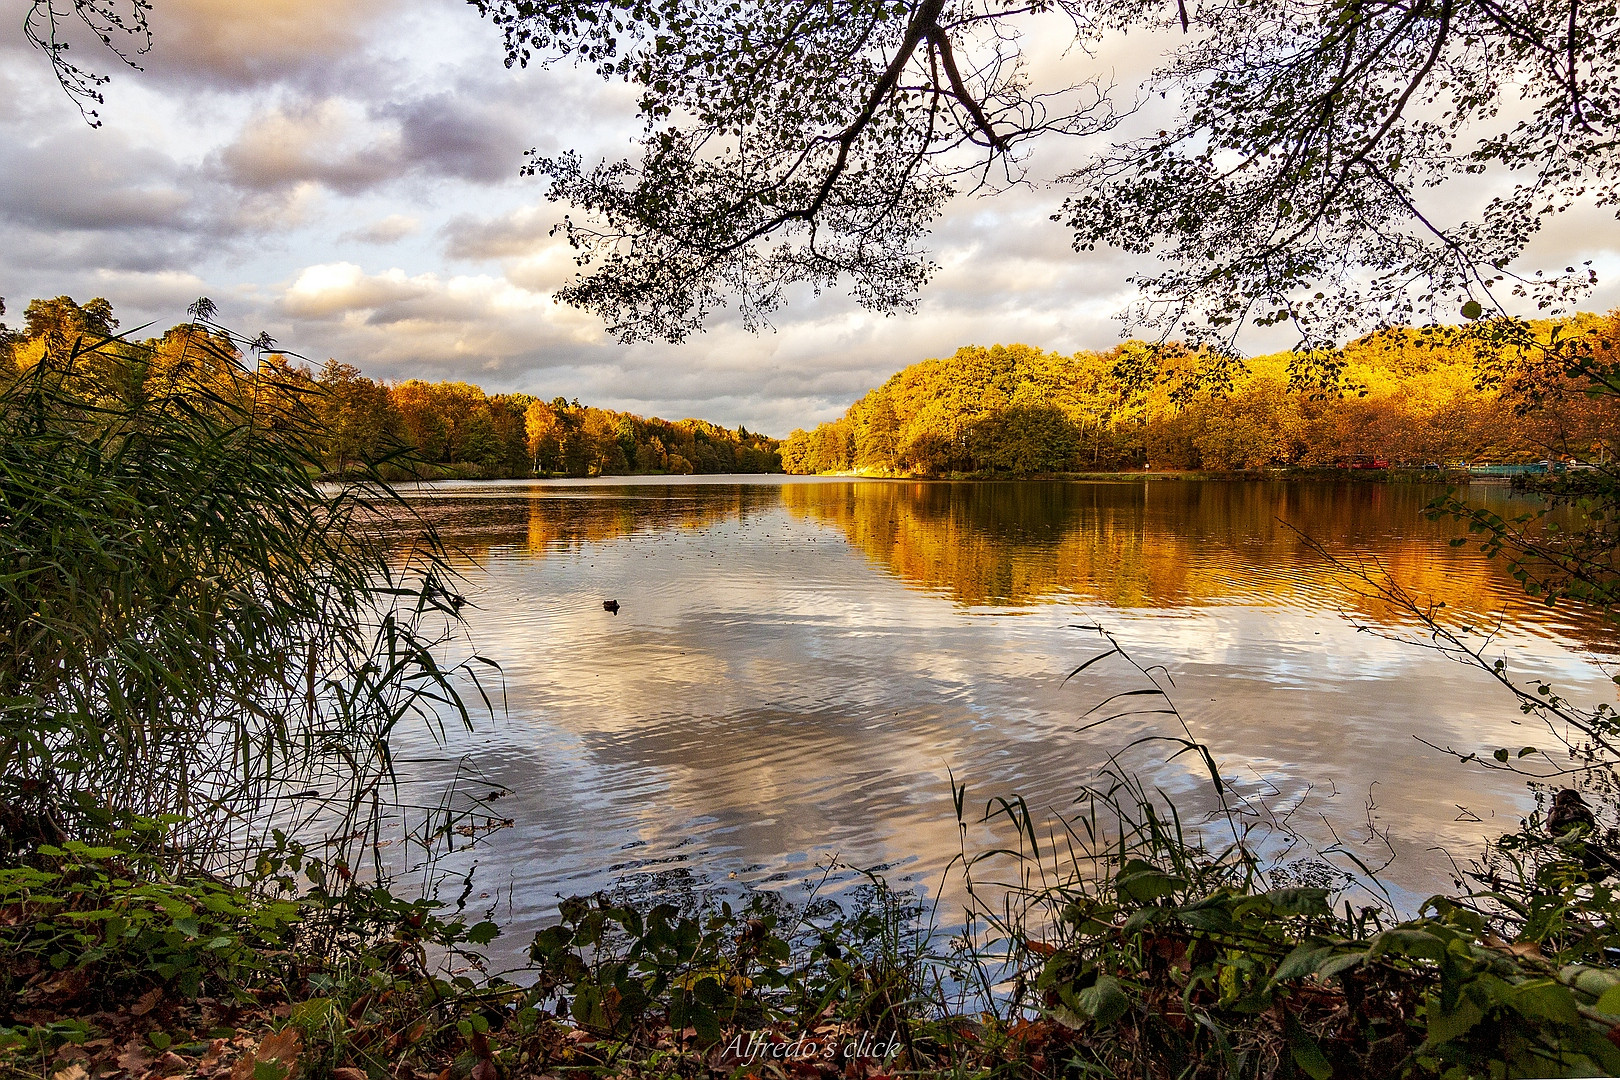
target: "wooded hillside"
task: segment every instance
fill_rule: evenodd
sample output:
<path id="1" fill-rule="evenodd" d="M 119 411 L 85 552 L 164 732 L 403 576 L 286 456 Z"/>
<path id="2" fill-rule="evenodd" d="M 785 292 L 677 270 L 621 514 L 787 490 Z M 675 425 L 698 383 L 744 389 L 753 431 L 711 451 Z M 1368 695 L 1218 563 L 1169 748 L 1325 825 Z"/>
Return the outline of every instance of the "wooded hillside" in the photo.
<path id="1" fill-rule="evenodd" d="M 1569 455 L 1581 458 L 1612 456 L 1620 422 L 1612 402 L 1586 395 L 1588 383 L 1547 367 L 1534 351 L 1499 345 L 1470 328 L 1392 329 L 1355 341 L 1333 355 L 1302 358 L 1286 353 L 1233 361 L 1178 346 L 1127 342 L 1106 352 L 1083 351 L 1067 356 L 1023 344 L 961 347 L 953 356 L 912 364 L 852 405 L 842 418 L 794 433 L 782 445 L 783 467 L 794 473 L 857 471 L 880 474 L 986 473 L 1016 475 L 1133 468 L 1236 470 L 1288 465 L 1327 465 L 1371 458 L 1406 467 L 1474 461 L 1514 462 Z M 1560 326 L 1560 332 L 1592 335 L 1599 352 L 1620 354 L 1620 316 L 1584 316 Z"/>
<path id="2" fill-rule="evenodd" d="M 369 378 L 353 365 L 331 359 L 318 371 L 268 349 L 258 362 L 274 371 L 278 393 L 307 393 L 324 426 L 327 469 L 340 474 L 363 462 L 384 462 L 385 473 L 425 477 L 496 478 L 542 475 L 592 476 L 638 473 L 748 473 L 781 471 L 775 439 L 697 419 L 670 421 L 588 406 L 556 396 L 550 402 L 525 393 L 491 394 L 468 382 L 381 381 Z M 67 352 L 77 340 L 87 347 L 118 331 L 111 304 L 99 297 L 81 306 L 66 296 L 29 302 L 21 331 L 0 326 L 0 378 L 35 365 L 48 351 Z M 238 353 L 234 344 L 200 324 L 186 322 L 128 352 L 148 359 L 131 363 L 129 378 L 139 381 L 184 369 L 192 379 L 199 368 Z M 110 363 L 117 348 L 98 351 L 95 363 Z"/>

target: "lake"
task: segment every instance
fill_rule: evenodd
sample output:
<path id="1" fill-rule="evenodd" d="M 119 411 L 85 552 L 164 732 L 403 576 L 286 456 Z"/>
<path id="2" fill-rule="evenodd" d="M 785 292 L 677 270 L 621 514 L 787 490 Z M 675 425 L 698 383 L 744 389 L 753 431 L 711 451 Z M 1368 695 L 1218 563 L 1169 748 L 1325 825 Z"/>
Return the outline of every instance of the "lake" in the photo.
<path id="1" fill-rule="evenodd" d="M 1530 603 L 1509 576 L 1471 547 L 1450 547 L 1455 525 L 1424 520 L 1422 507 L 1441 490 L 1420 485 L 1141 479 L 1112 482 L 926 482 L 767 477 L 680 477 L 425 485 L 409 497 L 457 552 L 474 646 L 502 666 L 496 715 L 439 743 L 410 731 L 399 748 L 407 792 L 431 804 L 458 773 L 469 791 L 506 788 L 493 812 L 513 822 L 439 864 L 457 876 L 475 866 L 476 904 L 495 908 L 517 950 L 563 896 L 621 887 L 637 892 L 762 889 L 801 895 L 829 861 L 881 870 L 894 885 L 952 899 L 942 872 L 961 847 L 950 783 L 966 783 L 970 808 L 1017 793 L 1042 815 L 1062 815 L 1111 757 L 1143 737 L 1180 734 L 1175 718 L 1141 712 L 1083 731 L 1105 698 L 1147 683 L 1116 656 L 1065 677 L 1105 647 L 1093 625 L 1107 630 L 1141 667 L 1163 666 L 1182 717 L 1247 797 L 1320 849 L 1336 843 L 1377 865 L 1400 905 L 1451 887 L 1450 859 L 1467 860 L 1484 837 L 1514 826 L 1535 803 L 1523 780 L 1460 763 L 1428 745 L 1483 751 L 1549 742 L 1483 672 L 1383 634 L 1410 633 L 1409 620 L 1358 593 L 1307 536 L 1338 557 L 1372 559 L 1409 589 L 1443 601 L 1467 620 L 1501 620 L 1493 648 L 1517 679 L 1546 678 L 1574 701 L 1614 700 L 1602 663 L 1615 651 L 1611 633 L 1595 620 Z M 1174 745 L 1150 742 L 1128 751 L 1121 764 L 1190 808 L 1208 803 L 1208 777 L 1192 757 L 1167 762 Z M 1506 488 L 1475 484 L 1470 495 L 1501 510 L 1517 504 Z M 989 828 L 969 830 L 970 846 L 993 841 Z M 837 891 L 853 879 L 841 870 L 825 888 Z"/>

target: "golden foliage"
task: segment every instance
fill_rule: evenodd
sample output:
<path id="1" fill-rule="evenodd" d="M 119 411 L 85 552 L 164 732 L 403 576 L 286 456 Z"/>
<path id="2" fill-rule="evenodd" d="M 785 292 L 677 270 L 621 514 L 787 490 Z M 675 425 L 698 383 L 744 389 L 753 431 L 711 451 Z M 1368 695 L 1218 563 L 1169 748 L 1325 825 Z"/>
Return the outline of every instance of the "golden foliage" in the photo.
<path id="1" fill-rule="evenodd" d="M 1471 328 L 1394 328 L 1358 340 L 1330 355 L 1273 354 L 1239 361 L 1181 347 L 1129 341 L 1105 353 L 1083 351 L 1067 356 L 1020 344 L 962 348 L 948 358 L 926 360 L 906 368 L 856 402 L 840 419 L 792 434 L 782 447 L 783 467 L 793 473 L 851 472 L 881 475 L 999 474 L 1012 476 L 1135 468 L 1234 470 L 1337 464 L 1368 457 L 1400 466 L 1608 455 L 1620 433 L 1613 399 L 1589 399 L 1566 373 L 1550 367 L 1538 352 L 1495 345 Z M 1620 316 L 1578 318 L 1558 325 L 1559 333 L 1591 336 L 1599 352 L 1620 348 Z M 1542 323 L 1532 329 L 1547 336 L 1554 324 Z"/>

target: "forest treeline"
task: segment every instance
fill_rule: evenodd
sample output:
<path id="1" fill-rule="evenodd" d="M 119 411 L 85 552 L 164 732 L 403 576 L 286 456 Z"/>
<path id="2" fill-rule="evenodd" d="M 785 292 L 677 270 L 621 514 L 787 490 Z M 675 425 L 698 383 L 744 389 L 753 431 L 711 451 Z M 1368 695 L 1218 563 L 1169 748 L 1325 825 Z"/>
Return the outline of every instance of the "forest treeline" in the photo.
<path id="1" fill-rule="evenodd" d="M 436 478 L 513 478 L 550 475 L 587 476 L 644 473 L 752 473 L 781 471 L 777 439 L 696 419 L 670 421 L 584 405 L 558 396 L 548 401 L 525 393 L 489 394 L 467 382 L 381 381 L 369 378 L 353 365 L 330 359 L 319 371 L 268 349 L 261 361 L 279 394 L 306 391 L 325 432 L 324 458 L 331 473 L 345 473 L 364 463 L 381 463 L 384 475 Z M 118 322 L 108 301 L 99 297 L 81 305 L 66 296 L 29 302 L 21 329 L 0 328 L 0 378 L 34 366 L 50 350 L 69 350 L 79 339 L 89 344 L 117 333 Z M 164 378 L 184 368 L 193 377 L 199 366 L 238 352 L 229 340 L 201 323 L 183 323 L 142 344 L 142 378 Z M 108 363 L 109 350 L 99 351 L 95 362 Z"/>
<path id="2" fill-rule="evenodd" d="M 781 447 L 783 467 L 790 473 L 851 472 L 922 475 L 961 473 L 1021 475 L 1135 468 L 1238 470 L 1384 460 L 1395 466 L 1532 461 L 1554 456 L 1612 457 L 1620 421 L 1612 398 L 1589 395 L 1590 382 L 1553 365 L 1534 347 L 1504 344 L 1471 327 L 1392 328 L 1357 340 L 1332 355 L 1305 357 L 1284 353 L 1237 361 L 1181 346 L 1126 342 L 1106 352 L 1055 353 L 1022 344 L 960 348 L 953 356 L 911 364 L 851 406 L 842 418 L 791 434 Z M 1620 356 L 1620 312 L 1605 317 L 1583 316 L 1556 325 L 1557 333 L 1589 335 L 1600 358 Z M 1554 323 L 1530 324 L 1534 334 L 1550 335 Z"/>

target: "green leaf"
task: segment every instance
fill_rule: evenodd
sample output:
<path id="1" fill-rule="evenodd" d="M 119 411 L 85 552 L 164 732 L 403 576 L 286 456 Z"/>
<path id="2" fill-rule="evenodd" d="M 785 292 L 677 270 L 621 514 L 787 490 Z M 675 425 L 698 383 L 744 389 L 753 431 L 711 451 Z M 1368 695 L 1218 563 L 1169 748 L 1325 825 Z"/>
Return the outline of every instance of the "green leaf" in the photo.
<path id="1" fill-rule="evenodd" d="M 1388 953 L 1437 961 L 1446 958 L 1447 946 L 1445 940 L 1433 933 L 1420 929 L 1408 927 L 1396 927 L 1377 934 L 1369 943 L 1367 955 L 1370 960 Z"/>
<path id="2" fill-rule="evenodd" d="M 495 923 L 490 921 L 483 921 L 470 928 L 467 933 L 467 940 L 471 943 L 477 945 L 487 945 L 501 933 L 499 926 Z"/>
<path id="3" fill-rule="evenodd" d="M 1604 992 L 1594 1007 L 1596 1011 L 1611 1015 L 1620 1016 L 1620 985 L 1616 985 Z"/>
<path id="4" fill-rule="evenodd" d="M 1593 998 L 1600 998 L 1606 995 L 1612 990 L 1620 988 L 1620 973 L 1610 969 L 1571 964 L 1561 969 L 1558 975 L 1560 981 Z"/>
<path id="5" fill-rule="evenodd" d="M 1331 914 L 1327 901 L 1329 890 L 1324 888 L 1310 887 L 1295 887 L 1270 890 L 1262 895 L 1270 904 L 1282 914 L 1324 916 Z"/>
<path id="6" fill-rule="evenodd" d="M 1539 979 L 1517 985 L 1507 997 L 1507 1004 L 1516 1011 L 1527 1017 L 1547 1020 L 1562 1024 L 1574 1024 L 1580 1019 L 1577 1006 L 1569 989 L 1550 979 Z"/>
<path id="7" fill-rule="evenodd" d="M 257 1061 L 254 1066 L 253 1073 L 253 1080 L 286 1080 L 290 1070 L 289 1065 L 280 1061 Z"/>
<path id="8" fill-rule="evenodd" d="M 1493 752 L 1493 757 L 1499 762 L 1505 763 L 1509 760 L 1510 752 L 1505 748 L 1500 748 Z"/>
<path id="9" fill-rule="evenodd" d="M 717 1042 L 723 1034 L 723 1028 L 719 1019 L 713 1011 L 699 1004 L 688 1013 L 688 1020 L 702 1042 L 708 1045 Z"/>
<path id="10" fill-rule="evenodd" d="M 1303 941 L 1281 962 L 1272 977 L 1273 983 L 1278 983 L 1318 973 L 1324 963 L 1338 955 L 1335 946 Z"/>
<path id="11" fill-rule="evenodd" d="M 1176 917 L 1188 927 L 1216 934 L 1236 933 L 1238 926 L 1227 907 L 1184 907 L 1176 910 Z M 1145 914 L 1156 914 L 1163 909 L 1151 908 L 1137 913 L 1127 923 L 1136 923 Z"/>
<path id="12" fill-rule="evenodd" d="M 1287 1035 L 1291 1056 L 1300 1069 L 1314 1080 L 1332 1080 L 1333 1068 L 1316 1042 L 1294 1018 L 1290 1013 L 1287 1017 Z"/>
<path id="13" fill-rule="evenodd" d="M 1168 874 L 1143 860 L 1131 858 L 1117 876 L 1116 883 L 1121 899 L 1128 899 L 1143 903 L 1150 903 L 1173 893 L 1187 884 L 1184 878 Z"/>
<path id="14" fill-rule="evenodd" d="M 1111 1024 L 1126 1014 L 1130 1008 L 1130 1000 L 1119 980 L 1111 976 L 1103 975 L 1092 985 L 1079 993 L 1076 998 L 1081 1009 L 1099 1025 L 1105 1026 Z"/>
<path id="15" fill-rule="evenodd" d="M 321 1024 L 335 1008 L 329 997 L 314 997 L 295 1004 L 291 1007 L 290 1018 L 294 1024 L 305 1028 Z"/>
<path id="16" fill-rule="evenodd" d="M 1483 309 L 1480 303 L 1475 300 L 1471 299 L 1462 304 L 1461 313 L 1464 318 L 1470 320 L 1477 320 L 1483 315 Z"/>
<path id="17" fill-rule="evenodd" d="M 1446 1013 L 1439 1012 L 1438 1000 L 1431 1000 L 1425 1045 L 1431 1047 L 1450 1042 L 1466 1034 L 1484 1018 L 1484 1012 L 1466 996 L 1459 1000 L 1456 1008 Z"/>

